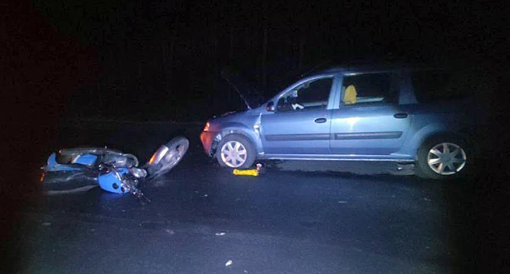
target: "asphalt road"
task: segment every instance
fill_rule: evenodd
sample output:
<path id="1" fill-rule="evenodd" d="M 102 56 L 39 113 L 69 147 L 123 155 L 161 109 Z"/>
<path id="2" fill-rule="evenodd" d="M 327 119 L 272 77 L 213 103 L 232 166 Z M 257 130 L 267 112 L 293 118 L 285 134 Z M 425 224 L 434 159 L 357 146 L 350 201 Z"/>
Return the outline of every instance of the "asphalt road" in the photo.
<path id="1" fill-rule="evenodd" d="M 63 129 L 54 147 L 68 147 L 80 145 L 106 145 L 139 155 L 144 162 L 159 145 L 177 135 L 187 135 L 191 141 L 190 149 L 181 164 L 160 180 L 144 186 L 143 191 L 153 202 L 143 206 L 132 197 L 106 193 L 97 188 L 90 191 L 47 195 L 39 205 L 28 210 L 22 230 L 22 273 L 473 273 L 477 271 L 476 254 L 477 241 L 475 188 L 470 180 L 446 183 L 421 180 L 412 176 L 389 175 L 397 168 L 391 164 L 282 162 L 270 162 L 259 177 L 236 177 L 205 156 L 198 142 L 198 126 L 171 126 L 153 125 L 140 128 L 133 125 L 92 129 L 78 125 Z"/>

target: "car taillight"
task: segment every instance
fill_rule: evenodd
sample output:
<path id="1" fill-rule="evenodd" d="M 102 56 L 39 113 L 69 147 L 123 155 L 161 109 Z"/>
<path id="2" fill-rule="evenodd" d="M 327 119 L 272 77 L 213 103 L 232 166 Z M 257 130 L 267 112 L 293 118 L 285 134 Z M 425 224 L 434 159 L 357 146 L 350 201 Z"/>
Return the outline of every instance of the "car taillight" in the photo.
<path id="1" fill-rule="evenodd" d="M 208 131 L 210 126 L 209 122 L 207 122 L 203 130 L 204 131 Z"/>

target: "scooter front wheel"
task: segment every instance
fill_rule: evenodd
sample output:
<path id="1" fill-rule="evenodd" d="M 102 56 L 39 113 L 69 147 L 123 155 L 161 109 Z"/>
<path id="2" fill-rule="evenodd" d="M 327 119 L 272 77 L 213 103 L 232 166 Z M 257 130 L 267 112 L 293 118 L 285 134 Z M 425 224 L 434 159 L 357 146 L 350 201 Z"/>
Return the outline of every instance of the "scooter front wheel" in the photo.
<path id="1" fill-rule="evenodd" d="M 166 144 L 161 146 L 152 156 L 146 168 L 148 172 L 148 179 L 154 179 L 163 175 L 169 171 L 174 167 L 180 162 L 187 151 L 189 147 L 189 142 L 187 138 L 183 137 L 176 137 L 170 141 Z"/>

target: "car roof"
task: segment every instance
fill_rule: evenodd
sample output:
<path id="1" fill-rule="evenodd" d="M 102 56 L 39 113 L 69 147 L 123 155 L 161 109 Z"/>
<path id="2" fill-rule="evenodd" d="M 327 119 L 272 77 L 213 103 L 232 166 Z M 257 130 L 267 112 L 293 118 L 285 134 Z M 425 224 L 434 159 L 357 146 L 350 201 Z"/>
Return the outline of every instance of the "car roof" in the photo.
<path id="1" fill-rule="evenodd" d="M 418 71 L 431 70 L 445 70 L 446 68 L 442 67 L 420 66 L 413 66 L 406 64 L 377 64 L 375 65 L 351 65 L 335 66 L 325 69 L 319 71 L 315 71 L 312 73 L 304 76 L 311 76 L 327 74 L 336 73 L 340 73 L 345 75 L 352 74 L 363 74 L 367 73 L 388 72 Z"/>

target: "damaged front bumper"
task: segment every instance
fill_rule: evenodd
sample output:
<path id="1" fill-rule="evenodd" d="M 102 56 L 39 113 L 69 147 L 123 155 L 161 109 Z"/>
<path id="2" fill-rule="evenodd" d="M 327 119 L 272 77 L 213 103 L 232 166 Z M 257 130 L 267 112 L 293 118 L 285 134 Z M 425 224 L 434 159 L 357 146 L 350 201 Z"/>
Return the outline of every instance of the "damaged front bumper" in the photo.
<path id="1" fill-rule="evenodd" d="M 219 140 L 215 140 L 219 133 L 207 131 L 203 131 L 200 135 L 200 139 L 205 153 L 209 156 L 211 157 L 213 156 L 215 152 L 216 146 Z"/>

